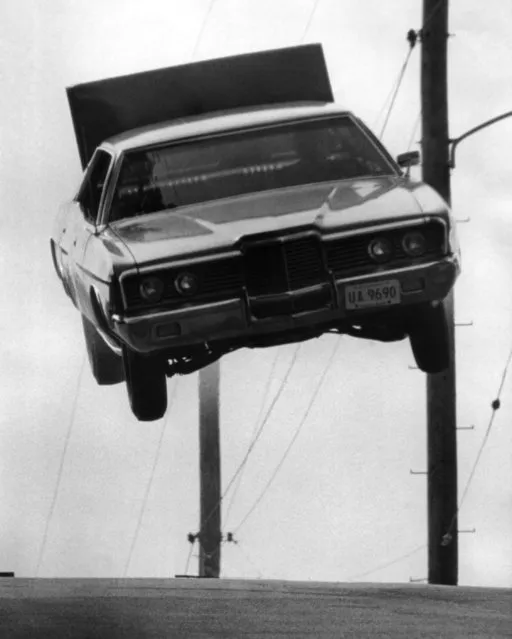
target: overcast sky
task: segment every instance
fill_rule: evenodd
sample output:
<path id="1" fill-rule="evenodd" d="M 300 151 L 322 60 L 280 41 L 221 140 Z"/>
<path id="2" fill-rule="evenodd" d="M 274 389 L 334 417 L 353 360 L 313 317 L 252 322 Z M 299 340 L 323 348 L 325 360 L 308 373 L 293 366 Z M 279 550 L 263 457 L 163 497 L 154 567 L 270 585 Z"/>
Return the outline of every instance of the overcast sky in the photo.
<path id="1" fill-rule="evenodd" d="M 0 265 L 3 276 L 0 323 L 0 570 L 14 570 L 18 576 L 93 577 L 124 576 L 165 577 L 184 572 L 189 550 L 186 534 L 198 529 L 198 437 L 197 374 L 168 381 L 172 402 L 165 421 L 141 424 L 130 414 L 124 386 L 99 388 L 84 363 L 84 346 L 79 315 L 61 290 L 50 261 L 49 236 L 58 205 L 73 193 L 82 175 L 64 90 L 67 85 L 200 59 L 310 42 L 322 42 L 337 101 L 358 114 L 379 134 L 385 104 L 407 53 L 406 32 L 421 27 L 421 0 L 215 0 L 50 0 L 2 0 L 0 7 Z M 235 532 L 239 543 L 222 546 L 222 576 L 282 579 L 404 581 L 426 577 L 426 478 L 409 472 L 426 467 L 425 375 L 407 368 L 414 363 L 408 343 L 385 344 L 328 336 L 301 346 L 283 392 L 252 454 L 223 529 Z M 459 485 L 462 493 L 483 437 L 512 339 L 512 241 L 511 118 L 460 145 L 451 187 L 455 216 L 472 221 L 459 225 L 464 272 L 456 288 L 456 320 L 474 325 L 457 328 L 458 425 L 476 427 L 459 433 Z M 486 119 L 512 109 L 512 3 L 506 0 L 451 0 L 449 48 L 450 132 L 453 137 Z M 502 404 L 459 517 L 459 528 L 477 530 L 460 538 L 460 584 L 512 586 L 512 371 L 503 391 Z M 237 352 L 222 360 L 222 474 L 225 487 L 247 450 L 270 378 L 267 406 L 278 391 L 297 349 L 291 347 Z M 394 155 L 416 146 L 422 132 L 413 129 L 419 113 L 419 45 L 413 53 L 383 140 Z M 242 527 L 237 528 L 268 481 L 308 407 L 316 383 L 340 339 L 335 358 L 301 432 L 270 490 Z M 192 557 L 188 571 L 196 573 L 197 559 Z"/>

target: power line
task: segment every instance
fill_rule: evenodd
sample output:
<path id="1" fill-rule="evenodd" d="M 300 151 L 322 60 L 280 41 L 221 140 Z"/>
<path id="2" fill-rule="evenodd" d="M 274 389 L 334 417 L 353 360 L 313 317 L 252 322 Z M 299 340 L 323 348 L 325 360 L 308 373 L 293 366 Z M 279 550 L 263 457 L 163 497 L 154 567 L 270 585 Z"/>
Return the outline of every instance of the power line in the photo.
<path id="1" fill-rule="evenodd" d="M 407 553 L 400 556 L 392 560 L 385 563 L 379 565 L 370 570 L 352 576 L 346 579 L 348 581 L 355 581 L 374 573 L 397 564 L 412 556 L 422 550 L 426 548 L 426 544 L 422 544 Z"/>
<path id="2" fill-rule="evenodd" d="M 255 421 L 251 436 L 251 444 L 255 437 L 262 417 L 264 413 L 265 406 L 269 396 L 272 382 L 279 357 L 280 352 L 277 348 L 273 361 L 262 396 L 263 397 L 257 417 Z M 227 527 L 228 518 L 236 496 L 240 487 L 246 465 L 247 459 L 246 459 L 239 474 L 237 482 L 231 496 L 224 519 Z"/>
<path id="3" fill-rule="evenodd" d="M 400 88 L 411 56 L 417 40 L 417 34 L 414 30 L 410 30 L 407 35 L 407 37 L 409 44 L 409 49 L 399 74 L 389 108 L 382 128 L 380 134 L 379 139 L 382 139 L 384 133 L 391 114 Z"/>
<path id="4" fill-rule="evenodd" d="M 319 3 L 319 0 L 315 0 L 313 7 L 311 11 L 302 36 L 300 42 L 304 42 L 304 40 L 308 32 L 311 25 Z"/>
<path id="5" fill-rule="evenodd" d="M 294 353 L 291 359 L 289 366 L 277 392 L 269 407 L 266 412 L 265 416 L 257 432 L 244 457 L 229 482 L 219 501 L 209 514 L 204 523 L 206 524 L 220 505 L 229 491 L 232 485 L 246 463 L 248 458 L 257 442 L 272 412 L 284 389 L 297 358 L 301 344 L 296 344 Z"/>
<path id="6" fill-rule="evenodd" d="M 379 111 L 377 116 L 374 121 L 373 127 L 371 128 L 376 128 L 380 120 L 392 98 L 396 89 L 400 75 L 400 72 L 397 77 L 393 83 L 385 100 L 382 105 L 381 109 Z"/>
<path id="7" fill-rule="evenodd" d="M 243 550 L 241 545 L 240 542 L 237 542 L 237 547 L 240 552 L 248 564 L 249 564 L 256 570 L 258 579 L 262 579 L 263 575 L 253 560 L 251 559 L 246 550 Z"/>
<path id="8" fill-rule="evenodd" d="M 199 33 L 197 38 L 191 55 L 192 59 L 194 59 L 200 43 L 202 39 L 204 32 L 205 27 L 212 10 L 214 4 L 215 4 L 216 0 L 211 0 L 211 1 L 204 18 L 203 19 Z"/>
<path id="9" fill-rule="evenodd" d="M 241 471 L 259 438 L 273 410 L 285 387 L 298 355 L 301 344 L 295 346 L 295 350 L 285 375 L 274 398 L 266 412 L 265 416 L 258 430 L 254 439 L 248 449 L 242 461 L 228 484 L 223 496 L 224 498 L 236 478 Z"/>
<path id="10" fill-rule="evenodd" d="M 193 537 L 190 542 L 190 548 L 185 567 L 184 575 L 188 575 L 189 566 L 192 555 L 194 545 L 196 540 L 196 536 L 191 536 Z"/>
<path id="11" fill-rule="evenodd" d="M 457 516 L 462 507 L 474 477 L 483 452 L 489 437 L 494 421 L 497 412 L 501 405 L 500 399 L 503 389 L 509 367 L 512 361 L 512 347 L 511 347 L 502 375 L 496 398 L 492 401 L 491 406 L 492 410 L 488 425 L 480 446 L 474 463 L 462 494 L 457 510 L 454 514 L 447 532 L 443 537 L 442 544 L 447 545 L 451 542 L 453 530 Z"/>
<path id="12" fill-rule="evenodd" d="M 46 547 L 50 524 L 54 514 L 61 482 L 65 460 L 68 449 L 75 418 L 77 408 L 81 385 L 85 368 L 86 358 L 84 353 L 77 381 L 76 388 L 69 420 L 64 445 L 61 454 L 60 462 L 55 486 L 51 504 L 46 520 L 43 538 L 36 567 L 36 577 L 38 576 Z"/>
<path id="13" fill-rule="evenodd" d="M 416 135 L 421 119 L 422 114 L 421 109 L 417 117 L 414 125 L 412 131 L 407 148 L 407 151 L 411 151 L 410 150 L 414 142 L 414 139 Z"/>
<path id="14" fill-rule="evenodd" d="M 335 348 L 334 348 L 322 374 L 319 379 L 303 417 L 299 423 L 289 444 L 267 483 L 251 508 L 236 528 L 236 532 L 243 526 L 260 503 L 267 492 L 285 461 L 290 451 L 298 437 L 311 411 L 312 407 L 321 388 L 325 378 L 333 362 L 339 348 L 341 341 L 338 337 L 338 341 Z"/>
<path id="15" fill-rule="evenodd" d="M 148 480 L 135 531 L 132 540 L 127 560 L 125 564 L 124 572 L 123 576 L 126 577 L 139 534 L 146 508 L 155 473 L 159 462 L 162 445 L 174 401 L 177 393 L 177 389 L 179 378 L 176 378 L 169 404 L 166 417 L 163 422 L 158 443 L 156 448 L 151 471 Z"/>

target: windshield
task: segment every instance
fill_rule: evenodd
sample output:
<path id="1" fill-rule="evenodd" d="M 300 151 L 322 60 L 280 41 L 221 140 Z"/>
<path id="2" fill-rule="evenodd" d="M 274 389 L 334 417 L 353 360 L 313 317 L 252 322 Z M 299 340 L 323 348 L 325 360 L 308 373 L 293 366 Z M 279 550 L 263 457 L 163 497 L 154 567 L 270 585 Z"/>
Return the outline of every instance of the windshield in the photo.
<path id="1" fill-rule="evenodd" d="M 128 152 L 123 160 L 113 200 L 110 221 L 153 212 L 270 190 L 343 179 L 394 174 L 395 170 L 382 152 L 348 116 L 328 119 L 288 123 L 270 127 L 234 132 L 207 138 L 170 143 L 165 146 Z"/>

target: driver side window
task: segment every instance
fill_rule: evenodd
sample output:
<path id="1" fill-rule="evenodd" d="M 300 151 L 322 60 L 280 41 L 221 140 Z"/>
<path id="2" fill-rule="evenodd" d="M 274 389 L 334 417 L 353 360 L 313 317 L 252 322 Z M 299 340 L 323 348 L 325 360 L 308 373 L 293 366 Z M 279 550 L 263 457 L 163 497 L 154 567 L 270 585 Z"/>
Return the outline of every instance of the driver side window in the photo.
<path id="1" fill-rule="evenodd" d="M 97 221 L 101 199 L 107 176 L 112 160 L 111 154 L 99 148 L 94 155 L 86 174 L 77 198 L 86 220 L 93 224 Z"/>

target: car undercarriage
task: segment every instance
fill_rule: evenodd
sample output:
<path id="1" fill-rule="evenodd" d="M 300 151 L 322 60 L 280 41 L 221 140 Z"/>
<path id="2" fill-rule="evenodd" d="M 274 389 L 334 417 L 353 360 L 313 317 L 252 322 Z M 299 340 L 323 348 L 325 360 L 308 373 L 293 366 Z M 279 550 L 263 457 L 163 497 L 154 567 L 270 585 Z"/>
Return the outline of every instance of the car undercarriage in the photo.
<path id="1" fill-rule="evenodd" d="M 198 371 L 226 355 L 242 348 L 267 348 L 302 342 L 318 338 L 327 333 L 356 337 L 385 342 L 391 342 L 403 340 L 414 331 L 415 318 L 426 312 L 427 306 L 423 304 L 412 307 L 404 311 L 388 310 L 360 318 L 360 322 L 345 321 L 329 322 L 306 328 L 299 328 L 256 336 L 225 340 L 214 341 L 172 349 L 160 355 L 149 356 L 167 360 L 166 374 L 170 377 L 177 375 L 185 375 Z"/>

